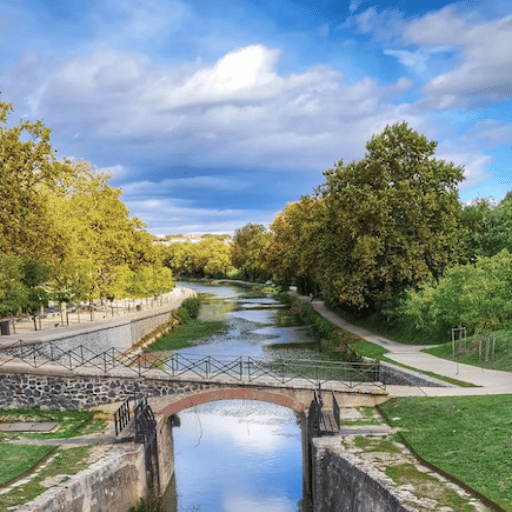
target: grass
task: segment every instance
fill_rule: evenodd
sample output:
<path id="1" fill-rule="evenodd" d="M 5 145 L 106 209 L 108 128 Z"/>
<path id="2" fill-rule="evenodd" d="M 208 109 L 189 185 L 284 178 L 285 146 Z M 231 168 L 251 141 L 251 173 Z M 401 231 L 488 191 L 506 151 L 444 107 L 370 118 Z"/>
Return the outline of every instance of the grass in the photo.
<path id="1" fill-rule="evenodd" d="M 13 488 L 0 496 L 0 510 L 7 510 L 11 507 L 15 507 L 23 503 L 29 502 L 47 490 L 48 488 L 40 484 L 48 478 L 60 475 L 73 475 L 86 468 L 88 464 L 86 460 L 91 446 L 81 446 L 75 448 L 59 449 L 54 457 L 42 471 L 29 481 Z"/>
<path id="2" fill-rule="evenodd" d="M 488 361 L 484 361 L 484 357 L 479 357 L 478 340 L 478 336 L 471 336 L 466 340 L 466 350 L 458 350 L 453 358 L 451 342 L 442 344 L 435 347 L 422 350 L 425 352 L 440 358 L 458 361 L 461 363 L 491 369 L 506 371 L 512 371 L 512 329 L 508 328 L 490 333 L 495 340 L 495 349 L 494 354 L 491 353 Z"/>
<path id="3" fill-rule="evenodd" d="M 413 398 L 393 399 L 379 406 L 380 411 L 384 414 L 391 426 L 400 427 L 402 436 L 422 458 L 470 486 L 506 510 L 512 511 L 512 443 L 511 438 L 512 426 L 512 395 L 429 398 Z"/>
<path id="4" fill-rule="evenodd" d="M 218 334 L 224 334 L 227 330 L 227 325 L 225 321 L 212 321 L 194 320 L 189 323 L 175 327 L 172 332 L 164 335 L 149 347 L 148 350 L 153 351 L 158 351 L 175 350 L 200 344 L 205 342 L 212 336 Z"/>
<path id="5" fill-rule="evenodd" d="M 359 448 L 364 452 L 370 453 L 371 452 L 376 452 L 396 454 L 401 452 L 400 448 L 395 445 L 390 439 L 384 438 L 380 436 L 377 438 L 370 436 L 365 435 L 363 436 L 354 436 L 354 445 Z"/>
<path id="6" fill-rule="evenodd" d="M 17 422 L 58 422 L 58 427 L 55 431 L 47 433 L 0 433 L 0 474 L 0 486 L 26 472 L 32 468 L 54 450 L 54 446 L 44 446 L 17 444 L 8 444 L 11 440 L 62 438 L 67 438 L 102 431 L 106 422 L 94 420 L 94 412 L 72 411 L 51 411 L 35 409 L 9 409 L 0 411 L 0 422 L 4 423 Z M 2 506 L 0 501 L 0 510 L 4 510 Z"/>
<path id="7" fill-rule="evenodd" d="M 386 348 L 371 342 L 362 340 L 353 344 L 353 347 L 356 352 L 362 356 L 373 359 L 385 362 L 425 375 L 429 376 L 442 381 L 462 387 L 476 387 L 475 385 L 462 381 L 448 377 L 436 374 L 432 372 L 422 371 L 416 368 L 405 365 L 386 357 L 385 354 L 389 352 Z"/>
<path id="8" fill-rule="evenodd" d="M 0 410 L 0 423 L 31 422 L 54 422 L 58 423 L 58 427 L 55 431 L 46 433 L 23 433 L 23 438 L 30 439 L 44 439 L 65 438 L 92 433 L 103 430 L 105 423 L 103 422 L 93 421 L 95 413 L 90 411 L 55 411 L 35 409 L 8 409 L 6 410 Z M 0 433 L 0 442 L 20 438 L 21 433 Z M 0 465 L 0 475 L 2 469 Z"/>
<path id="9" fill-rule="evenodd" d="M 448 506 L 459 512 L 474 512 L 475 508 L 465 499 L 451 489 L 439 485 L 439 480 L 433 476 L 419 470 L 415 465 L 408 463 L 401 464 L 390 466 L 386 468 L 386 474 L 398 485 L 403 485 L 412 484 L 415 490 L 414 494 L 419 498 L 430 498 L 440 502 L 445 506 Z"/>

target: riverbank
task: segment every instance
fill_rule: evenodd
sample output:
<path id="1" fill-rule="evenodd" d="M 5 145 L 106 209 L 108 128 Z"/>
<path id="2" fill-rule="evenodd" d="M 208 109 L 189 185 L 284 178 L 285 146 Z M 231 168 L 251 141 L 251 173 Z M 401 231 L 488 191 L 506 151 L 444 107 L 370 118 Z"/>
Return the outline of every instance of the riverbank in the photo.
<path id="1" fill-rule="evenodd" d="M 401 392 L 387 385 L 391 400 L 380 406 L 392 426 L 400 429 L 402 438 L 422 459 L 474 489 L 491 501 L 500 504 L 495 510 L 512 511 L 512 485 L 510 479 L 512 472 L 512 449 L 508 441 L 510 436 L 509 426 L 512 422 L 512 408 L 505 405 L 512 401 L 512 373 L 485 369 L 439 358 L 423 352 L 424 346 L 403 345 L 345 321 L 327 309 L 321 301 L 315 300 L 311 305 L 316 311 L 335 325 L 386 351 L 388 361 L 403 364 L 420 371 L 434 373 L 451 379 L 469 382 L 474 387 L 420 388 L 418 398 L 397 398 Z"/>

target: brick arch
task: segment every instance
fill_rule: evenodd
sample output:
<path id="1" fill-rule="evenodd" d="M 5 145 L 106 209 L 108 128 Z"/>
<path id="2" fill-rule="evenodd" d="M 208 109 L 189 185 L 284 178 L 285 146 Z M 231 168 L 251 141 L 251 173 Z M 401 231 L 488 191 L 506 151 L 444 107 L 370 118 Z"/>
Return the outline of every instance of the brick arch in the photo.
<path id="1" fill-rule="evenodd" d="M 178 400 L 164 407 L 157 413 L 165 416 L 169 416 L 185 409 L 209 402 L 224 400 L 253 400 L 273 403 L 293 410 L 297 412 L 305 412 L 309 406 L 283 394 L 261 390 L 241 388 L 225 388 L 216 390 L 197 392 L 197 393 Z"/>

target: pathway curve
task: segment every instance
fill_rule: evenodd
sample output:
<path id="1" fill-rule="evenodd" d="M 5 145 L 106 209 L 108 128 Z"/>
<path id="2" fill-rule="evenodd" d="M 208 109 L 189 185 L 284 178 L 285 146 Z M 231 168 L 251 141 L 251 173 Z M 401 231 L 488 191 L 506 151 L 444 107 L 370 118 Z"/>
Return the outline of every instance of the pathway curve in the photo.
<path id="1" fill-rule="evenodd" d="M 392 360 L 424 372 L 429 372 L 473 384 L 478 387 L 468 388 L 458 387 L 436 388 L 412 388 L 408 391 L 402 386 L 386 386 L 389 393 L 394 396 L 426 395 L 431 396 L 502 394 L 512 393 L 512 373 L 501 371 L 484 369 L 439 358 L 420 351 L 426 346 L 418 345 L 407 345 L 398 343 L 361 327 L 356 326 L 344 320 L 328 309 L 321 300 L 312 300 L 312 307 L 325 318 L 335 325 L 360 337 L 367 341 L 377 344 L 387 349 L 386 357 Z"/>

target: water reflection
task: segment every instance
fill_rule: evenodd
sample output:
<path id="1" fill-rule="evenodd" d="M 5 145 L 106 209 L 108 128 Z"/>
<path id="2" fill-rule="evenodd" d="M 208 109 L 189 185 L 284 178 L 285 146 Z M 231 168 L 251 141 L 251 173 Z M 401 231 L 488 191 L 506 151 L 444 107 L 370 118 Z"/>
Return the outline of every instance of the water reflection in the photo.
<path id="1" fill-rule="evenodd" d="M 193 511 L 210 512 L 296 512 L 303 507 L 303 489 L 301 429 L 294 411 L 268 403 L 244 401 L 222 401 L 198 406 L 180 413 L 181 427 L 173 429 L 176 479 L 168 489 L 162 512 Z M 282 348 L 278 351 L 268 348 L 272 344 L 299 344 L 312 341 L 305 329 L 296 327 L 282 327 L 282 305 L 270 297 L 249 295 L 246 289 L 228 285 L 216 286 L 185 282 L 178 285 L 194 289 L 199 293 L 213 294 L 215 298 L 201 308 L 200 320 L 225 319 L 228 327 L 227 333 L 214 336 L 205 344 L 189 347 L 178 351 L 188 355 L 237 356 L 263 357 L 276 354 L 281 358 L 286 351 Z"/>
<path id="2" fill-rule="evenodd" d="M 174 430 L 174 440 L 177 498 L 177 508 L 173 498 L 168 495 L 168 503 L 172 508 L 165 508 L 163 512 L 194 510 L 217 512 L 249 512 L 261 510 L 277 512 L 297 512 L 302 494 L 302 472 L 301 435 L 297 417 L 293 411 L 268 403 L 233 400 L 201 405 L 180 413 L 181 426 Z"/>

